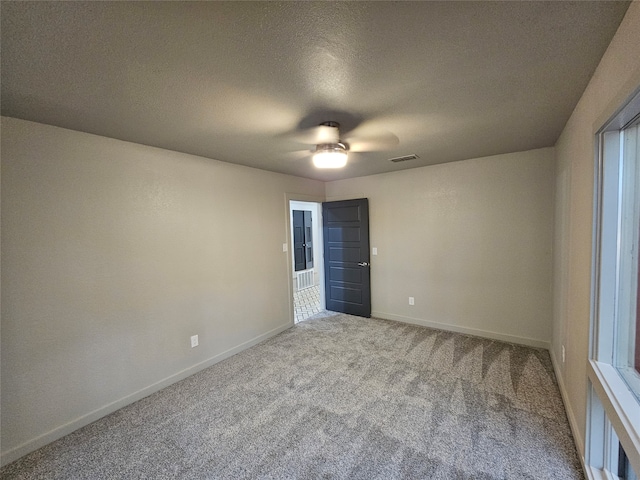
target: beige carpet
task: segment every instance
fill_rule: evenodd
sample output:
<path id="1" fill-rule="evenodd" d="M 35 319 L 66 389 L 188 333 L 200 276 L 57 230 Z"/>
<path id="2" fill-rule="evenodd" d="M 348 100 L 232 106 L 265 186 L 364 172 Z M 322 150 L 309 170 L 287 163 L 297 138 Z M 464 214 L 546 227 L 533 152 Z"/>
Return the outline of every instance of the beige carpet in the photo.
<path id="1" fill-rule="evenodd" d="M 202 478 L 221 479 L 255 478 L 438 479 L 582 479 L 579 463 L 547 351 L 391 322 L 339 314 L 305 321 L 269 340 L 102 419 L 1 469 L 2 479 Z"/>

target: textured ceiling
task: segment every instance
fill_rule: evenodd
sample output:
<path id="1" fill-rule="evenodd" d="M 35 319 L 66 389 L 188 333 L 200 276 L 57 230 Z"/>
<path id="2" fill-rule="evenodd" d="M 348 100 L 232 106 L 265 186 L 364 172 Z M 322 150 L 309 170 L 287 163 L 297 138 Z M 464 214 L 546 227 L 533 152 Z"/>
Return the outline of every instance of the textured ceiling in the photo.
<path id="1" fill-rule="evenodd" d="M 1 2 L 2 114 L 249 166 L 323 180 L 353 177 L 554 145 L 628 7 L 628 2 L 328 2 L 87 2 Z M 320 171 L 311 166 L 309 147 L 296 142 L 292 132 L 329 120 L 338 121 L 348 131 L 367 137 L 390 132 L 398 137 L 399 145 L 384 151 L 350 154 L 348 167 L 339 171 Z M 419 160 L 394 164 L 387 159 L 415 152 Z"/>

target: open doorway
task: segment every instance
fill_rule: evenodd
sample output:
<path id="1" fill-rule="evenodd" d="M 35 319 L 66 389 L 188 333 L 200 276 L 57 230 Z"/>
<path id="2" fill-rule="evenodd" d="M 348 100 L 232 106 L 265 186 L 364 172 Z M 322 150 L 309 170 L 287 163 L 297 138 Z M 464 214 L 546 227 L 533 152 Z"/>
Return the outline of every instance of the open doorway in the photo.
<path id="1" fill-rule="evenodd" d="M 324 278 L 322 228 L 322 207 L 321 203 L 291 200 L 289 206 L 291 233 L 290 243 L 291 247 L 291 269 L 293 292 L 293 303 L 294 323 L 298 323 L 324 311 Z"/>

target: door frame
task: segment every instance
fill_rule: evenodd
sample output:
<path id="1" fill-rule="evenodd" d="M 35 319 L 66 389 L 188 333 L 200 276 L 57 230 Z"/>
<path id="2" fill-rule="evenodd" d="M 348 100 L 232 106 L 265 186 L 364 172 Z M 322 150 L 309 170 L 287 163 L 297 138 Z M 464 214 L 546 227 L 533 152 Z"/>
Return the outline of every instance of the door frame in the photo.
<path id="1" fill-rule="evenodd" d="M 307 202 L 320 204 L 320 208 L 318 208 L 318 219 L 312 219 L 318 230 L 320 248 L 316 248 L 316 253 L 320 256 L 314 258 L 314 265 L 317 265 L 320 285 L 320 300 L 323 310 L 326 306 L 325 291 L 324 262 L 324 255 L 323 248 L 324 242 L 322 224 L 322 203 L 326 201 L 323 196 L 315 196 L 293 193 L 285 193 L 285 209 L 286 243 L 288 247 L 286 254 L 286 263 L 289 306 L 289 323 L 293 326 L 295 321 L 294 306 L 293 276 L 292 273 L 294 269 L 292 257 L 292 253 L 293 245 L 291 244 L 292 232 L 290 205 L 291 201 Z"/>

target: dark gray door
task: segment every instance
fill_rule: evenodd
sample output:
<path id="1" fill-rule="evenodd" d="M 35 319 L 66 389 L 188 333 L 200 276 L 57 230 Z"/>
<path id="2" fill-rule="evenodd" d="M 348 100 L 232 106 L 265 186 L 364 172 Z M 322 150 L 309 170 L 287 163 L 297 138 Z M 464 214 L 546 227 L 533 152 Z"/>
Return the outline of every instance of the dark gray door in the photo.
<path id="1" fill-rule="evenodd" d="M 312 211 L 293 210 L 293 237 L 294 259 L 294 270 L 299 271 L 313 268 L 312 221 Z"/>
<path id="2" fill-rule="evenodd" d="M 312 212 L 304 210 L 304 241 L 305 263 L 305 268 L 309 269 L 313 268 L 314 264 L 313 249 L 313 239 L 312 216 Z"/>
<path id="3" fill-rule="evenodd" d="M 351 200 L 323 203 L 323 222 L 326 306 L 328 310 L 366 317 L 371 317 L 369 237 L 368 199 Z"/>

